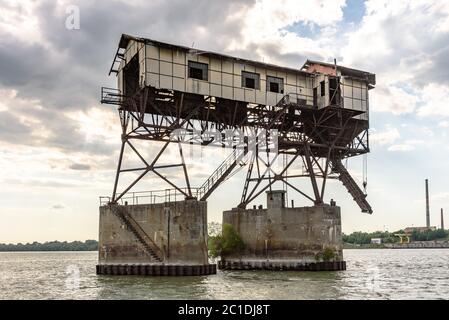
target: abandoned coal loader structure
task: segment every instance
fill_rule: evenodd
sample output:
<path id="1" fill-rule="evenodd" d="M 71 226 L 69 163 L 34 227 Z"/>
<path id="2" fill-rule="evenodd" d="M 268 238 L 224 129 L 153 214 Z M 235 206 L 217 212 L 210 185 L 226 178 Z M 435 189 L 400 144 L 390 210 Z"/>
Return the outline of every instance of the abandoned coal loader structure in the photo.
<path id="1" fill-rule="evenodd" d="M 373 213 L 364 193 L 342 164 L 345 159 L 368 153 L 369 106 L 368 93 L 375 85 L 375 74 L 331 64 L 307 60 L 301 69 L 287 68 L 126 35 L 122 35 L 110 72 L 118 76 L 118 89 L 102 88 L 102 103 L 118 106 L 122 133 L 122 144 L 112 196 L 100 198 L 99 255 L 98 274 L 139 275 L 204 275 L 216 273 L 216 264 L 209 264 L 207 244 L 207 198 L 237 170 L 246 170 L 246 177 L 242 184 L 241 198 L 223 214 L 223 223 L 232 225 L 244 243 L 244 250 L 222 254 L 217 267 L 224 269 L 309 270 L 346 270 L 342 252 L 341 217 L 340 209 L 332 199 L 328 205 L 323 201 L 328 179 L 339 179 L 364 213 Z M 197 148 L 231 146 L 230 154 L 198 188 L 192 186 L 183 146 L 202 145 Z M 160 191 L 133 191 L 150 174 L 170 188 Z M 301 195 L 310 201 L 309 207 L 295 207 L 287 201 L 287 190 Z M 267 194 L 267 207 L 249 207 L 256 198 Z M 176 156 L 171 155 L 168 163 L 161 160 L 171 145 L 176 148 Z M 309 191 L 298 187 L 297 179 L 306 179 L 310 185 Z M 125 159 L 131 154 L 138 159 L 133 166 L 125 167 Z M 177 182 L 168 170 L 176 170 L 182 182 Z"/>

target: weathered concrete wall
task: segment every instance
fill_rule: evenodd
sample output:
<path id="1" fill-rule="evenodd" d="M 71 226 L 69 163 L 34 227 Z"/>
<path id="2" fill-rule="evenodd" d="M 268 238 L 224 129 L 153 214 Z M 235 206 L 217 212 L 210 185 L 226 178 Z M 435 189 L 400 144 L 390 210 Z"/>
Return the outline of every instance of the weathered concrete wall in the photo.
<path id="1" fill-rule="evenodd" d="M 146 205 L 130 205 L 126 206 L 127 211 L 131 216 L 142 228 L 145 232 L 164 253 L 164 264 L 204 265 L 208 263 L 207 248 L 207 201 L 187 200 L 175 202 Z M 121 264 L 156 263 L 146 254 L 144 247 L 136 237 L 112 210 L 110 206 L 101 206 L 100 210 L 99 239 L 99 264 Z"/>
<path id="2" fill-rule="evenodd" d="M 269 209 L 235 209 L 223 212 L 223 223 L 232 224 L 240 235 L 246 247 L 243 253 L 221 257 L 225 260 L 285 260 L 308 263 L 316 262 L 316 255 L 326 248 L 332 248 L 336 254 L 335 261 L 343 260 L 342 251 L 341 218 L 339 207 L 326 205 L 320 206 L 295 208 L 275 207 L 269 205 Z"/>

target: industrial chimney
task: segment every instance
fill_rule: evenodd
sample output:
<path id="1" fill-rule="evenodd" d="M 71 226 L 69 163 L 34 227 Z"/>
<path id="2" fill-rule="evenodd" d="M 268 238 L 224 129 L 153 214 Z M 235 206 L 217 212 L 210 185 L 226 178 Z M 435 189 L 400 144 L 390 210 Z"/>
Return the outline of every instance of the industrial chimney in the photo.
<path id="1" fill-rule="evenodd" d="M 444 227 L 444 219 L 443 212 L 443 208 L 441 208 L 441 229 L 444 230 L 445 230 Z"/>
<path id="2" fill-rule="evenodd" d="M 426 196 L 426 224 L 427 228 L 430 228 L 430 215 L 429 198 L 429 192 L 428 183 L 428 179 L 425 180 Z"/>

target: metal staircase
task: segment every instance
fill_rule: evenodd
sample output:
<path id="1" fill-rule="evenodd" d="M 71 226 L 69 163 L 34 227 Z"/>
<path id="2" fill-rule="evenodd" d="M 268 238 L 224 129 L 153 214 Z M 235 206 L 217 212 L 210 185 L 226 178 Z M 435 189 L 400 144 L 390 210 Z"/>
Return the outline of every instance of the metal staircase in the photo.
<path id="1" fill-rule="evenodd" d="M 246 149 L 235 149 L 220 165 L 203 184 L 197 191 L 197 196 L 201 201 L 205 201 L 216 188 L 226 179 L 236 166 L 240 162 L 247 152 Z"/>
<path id="2" fill-rule="evenodd" d="M 361 208 L 362 212 L 372 214 L 373 211 L 370 205 L 366 200 L 366 196 L 349 173 L 342 163 L 340 159 L 332 160 L 333 171 L 339 174 L 339 179 L 343 184 L 352 196 L 354 200 L 359 206 Z"/>
<path id="3" fill-rule="evenodd" d="M 142 228 L 127 211 L 126 206 L 112 205 L 112 211 L 125 225 L 130 232 L 134 234 L 137 239 L 143 246 L 146 252 L 151 259 L 157 262 L 163 262 L 164 258 L 164 255 L 162 251 L 153 241 L 146 233 Z"/>

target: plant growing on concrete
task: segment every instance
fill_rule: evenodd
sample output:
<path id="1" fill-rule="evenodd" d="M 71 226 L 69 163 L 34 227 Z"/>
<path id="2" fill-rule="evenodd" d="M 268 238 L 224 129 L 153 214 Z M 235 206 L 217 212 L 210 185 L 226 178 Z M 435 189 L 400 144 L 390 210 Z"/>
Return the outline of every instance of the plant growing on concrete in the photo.
<path id="1" fill-rule="evenodd" d="M 243 241 L 238 233 L 232 225 L 228 224 L 224 224 L 222 229 L 222 233 L 214 236 L 210 236 L 208 240 L 208 247 L 209 253 L 212 258 L 215 258 L 224 254 L 229 254 L 238 253 L 242 251 L 245 246 Z"/>
<path id="2" fill-rule="evenodd" d="M 315 255 L 315 260 L 318 261 L 322 261 L 327 262 L 332 261 L 335 259 L 336 255 L 336 253 L 334 249 L 329 247 L 327 247 Z"/>

